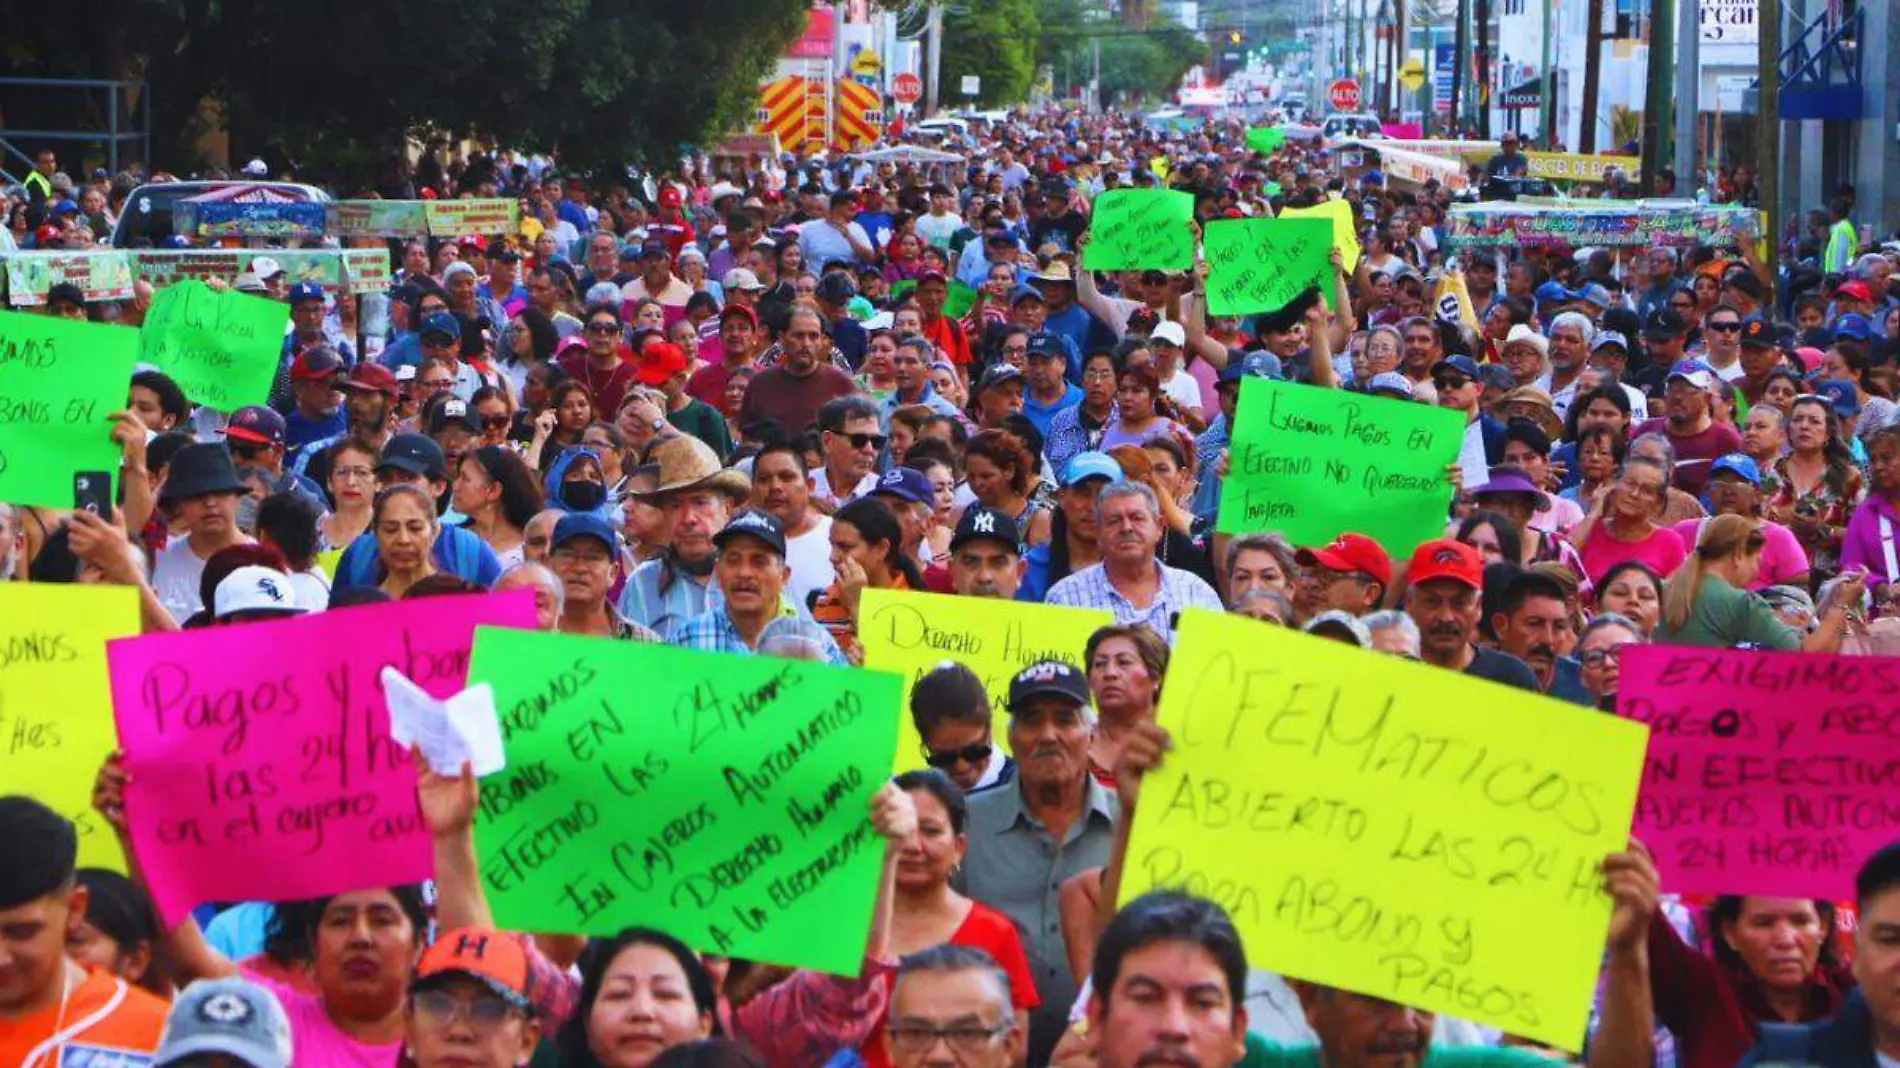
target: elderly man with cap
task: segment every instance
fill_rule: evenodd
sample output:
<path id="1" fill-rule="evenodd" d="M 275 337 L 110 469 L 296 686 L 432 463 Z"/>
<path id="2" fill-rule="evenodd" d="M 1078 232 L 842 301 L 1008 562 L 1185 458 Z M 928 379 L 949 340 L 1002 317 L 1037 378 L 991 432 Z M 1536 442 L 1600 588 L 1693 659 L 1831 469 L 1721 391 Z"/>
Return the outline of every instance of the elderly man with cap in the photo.
<path id="1" fill-rule="evenodd" d="M 1301 569 L 1295 602 L 1299 622 L 1304 622 L 1328 611 L 1339 610 L 1356 617 L 1378 610 L 1391 586 L 1391 563 L 1384 549 L 1372 538 L 1356 533 L 1342 533 L 1325 546 L 1317 548 L 1303 547 L 1296 551 L 1295 560 Z"/>
<path id="2" fill-rule="evenodd" d="M 1015 598 L 1025 572 L 1019 527 L 1007 513 L 979 504 L 974 504 L 964 510 L 951 539 L 948 569 L 951 589 L 960 596 L 1005 599 Z"/>
<path id="3" fill-rule="evenodd" d="M 1630 435 L 1632 441 L 1648 433 L 1664 432 L 1675 453 L 1674 487 L 1693 497 L 1700 498 L 1708 480 L 1712 461 L 1721 456 L 1742 450 L 1742 439 L 1732 426 L 1714 421 L 1711 411 L 1713 391 L 1719 388 L 1721 380 L 1707 364 L 1697 360 L 1683 360 L 1670 369 L 1666 379 L 1666 416 L 1635 425 Z"/>
<path id="4" fill-rule="evenodd" d="M 622 287 L 623 299 L 629 303 L 651 298 L 664 308 L 666 327 L 684 317 L 685 307 L 694 292 L 691 286 L 672 272 L 671 257 L 673 253 L 667 241 L 659 237 L 649 237 L 640 245 L 639 276 Z"/>
<path id="5" fill-rule="evenodd" d="M 282 1003 L 269 989 L 241 977 L 194 980 L 179 994 L 165 1020 L 162 1037 L 149 1062 L 152 1068 L 199 1068 L 208 1064 L 229 1068 L 291 1068 L 294 1053 L 291 1024 Z"/>
<path id="6" fill-rule="evenodd" d="M 1615 378 L 1631 407 L 1631 419 L 1637 423 L 1649 418 L 1648 397 L 1641 389 L 1625 381 L 1631 348 L 1629 340 L 1622 332 L 1607 329 L 1599 332 L 1592 343 L 1586 366 Z M 1566 413 L 1575 402 L 1578 382 L 1574 382 L 1564 390 L 1566 394 L 1559 402 L 1553 397 L 1553 412 L 1560 410 Z"/>
<path id="7" fill-rule="evenodd" d="M 450 369 L 452 377 L 451 391 L 457 398 L 467 402 L 485 384 L 479 372 L 461 358 L 463 346 L 463 320 L 453 312 L 443 311 L 430 314 L 422 323 L 417 337 L 422 357 L 440 362 Z"/>
<path id="8" fill-rule="evenodd" d="M 223 444 L 200 444 L 184 446 L 173 458 L 160 491 L 158 505 L 175 509 L 176 521 L 186 534 L 175 538 L 156 555 L 151 580 L 159 601 L 179 624 L 203 609 L 201 582 L 206 561 L 219 550 L 251 541 L 239 529 L 236 518 L 238 501 L 250 488 L 237 474 L 231 454 Z"/>
<path id="9" fill-rule="evenodd" d="M 346 374 L 338 383 L 344 395 L 345 426 L 342 432 L 325 439 L 312 441 L 297 450 L 291 471 L 322 486 L 327 480 L 330 468 L 330 454 L 336 444 L 346 438 L 365 442 L 380 449 L 394 432 L 396 421 L 394 417 L 398 391 L 396 376 L 388 367 L 365 361 Z"/>
<path id="10" fill-rule="evenodd" d="M 346 417 L 339 403 L 338 383 L 344 370 L 344 363 L 339 353 L 328 345 L 320 343 L 303 351 L 294 358 L 289 373 L 289 397 L 274 407 L 284 415 L 286 441 L 291 448 L 301 448 L 311 442 L 340 435 L 346 429 Z"/>
<path id="11" fill-rule="evenodd" d="M 927 585 L 941 592 L 947 588 L 948 574 L 938 570 L 934 573 L 942 582 L 931 583 L 930 549 L 926 540 L 935 512 L 935 492 L 929 478 L 916 469 L 898 466 L 883 472 L 867 495 L 883 501 L 899 524 L 901 535 L 900 551 L 915 564 L 920 574 L 925 574 Z"/>
<path id="12" fill-rule="evenodd" d="M 1546 372 L 1549 346 L 1547 338 L 1530 324 L 1513 325 L 1500 346 L 1500 360 L 1510 371 L 1517 387 L 1536 386 Z"/>
<path id="13" fill-rule="evenodd" d="M 1025 371 L 1026 387 L 1023 399 L 1022 412 L 1046 439 L 1053 419 L 1065 409 L 1079 405 L 1083 398 L 1083 391 L 1069 378 L 1068 369 L 1072 364 L 1079 367 L 1081 360 L 1071 360 L 1067 339 L 1059 334 L 1046 330 L 1030 335 L 1025 355 Z"/>
<path id="14" fill-rule="evenodd" d="M 393 485 L 412 485 L 437 502 L 444 499 L 449 477 L 443 450 L 434 440 L 420 433 L 403 433 L 392 436 L 379 453 L 374 475 L 379 492 Z M 501 574 L 500 562 L 491 548 L 477 535 L 464 527 L 443 523 L 431 548 L 436 569 L 487 589 Z M 355 538 L 340 556 L 332 591 L 358 587 L 374 587 L 377 583 L 378 547 L 373 529 Z"/>
<path id="15" fill-rule="evenodd" d="M 562 633 L 658 643 L 660 636 L 647 627 L 623 618 L 608 602 L 608 595 L 617 571 L 618 539 L 609 521 L 594 513 L 569 512 L 556 522 L 550 542 L 548 565 L 563 584 L 562 613 L 557 629 Z"/>
<path id="16" fill-rule="evenodd" d="M 264 406 L 247 406 L 232 413 L 224 432 L 226 443 L 236 464 L 263 469 L 271 476 L 271 492 L 296 492 L 327 506 L 327 501 L 320 487 L 308 478 L 285 470 L 286 421 L 283 416 Z"/>
<path id="17" fill-rule="evenodd" d="M 759 651 L 767 627 L 785 614 L 784 592 L 790 577 L 783 529 L 778 520 L 766 512 L 750 508 L 734 516 L 711 538 L 716 551 L 712 574 L 718 597 L 709 599 L 704 611 L 678 624 L 670 637 L 673 645 L 708 651 L 751 653 Z M 814 628 L 811 638 L 817 641 L 827 662 L 839 667 L 848 663 L 843 653 L 823 628 Z"/>
<path id="18" fill-rule="evenodd" d="M 1420 630 L 1422 660 L 1432 665 L 1534 692 L 1541 690 L 1534 675 L 1523 661 L 1508 654 L 1479 647 L 1476 643 L 1482 614 L 1483 560 L 1478 549 L 1449 538 L 1422 543 L 1414 552 L 1406 575 L 1411 586 L 1404 607 Z"/>
<path id="19" fill-rule="evenodd" d="M 102 968 L 81 966 L 68 955 L 68 943 L 86 919 L 88 892 L 76 879 L 79 833 L 70 820 L 34 799 L 16 794 L 0 797 L 0 929 L 4 935 L 6 967 L 0 974 L 0 1064 L 25 1068 L 56 1068 L 60 1065 L 95 1064 L 147 1065 L 160 1040 L 167 1009 L 164 1001 Z"/>
<path id="20" fill-rule="evenodd" d="M 1080 668 L 1061 660 L 1043 660 L 1022 670 L 1009 682 L 1007 745 L 1018 761 L 1015 780 L 970 796 L 967 825 L 968 848 L 960 869 L 952 877 L 952 888 L 1008 915 L 1021 932 L 1041 1006 L 1031 1013 L 1029 1063 L 1044 1063 L 1066 1024 L 1068 1010 L 1078 995 L 1060 925 L 1059 886 L 1070 877 L 1106 864 L 1120 811 L 1117 797 L 1091 774 L 1088 754 L 1094 722 L 1087 679 Z"/>
<path id="21" fill-rule="evenodd" d="M 751 484 L 742 472 L 724 467 L 706 444 L 689 435 L 674 435 L 653 443 L 645 460 L 655 468 L 651 488 L 636 493 L 663 512 L 671 541 L 660 555 L 639 565 L 627 579 L 616 607 L 623 618 L 644 625 L 670 641 L 679 625 L 719 605 L 719 594 L 712 581 L 717 547 L 713 539 L 726 525 L 732 509 L 750 496 Z"/>
<path id="22" fill-rule="evenodd" d="M 1192 607 L 1222 612 L 1221 600 L 1205 580 L 1194 573 L 1165 565 L 1155 556 L 1164 534 L 1159 501 L 1147 484 L 1123 481 L 1106 485 L 1096 498 L 1096 525 L 1101 562 L 1074 572 L 1050 588 L 1046 600 L 1050 604 L 1109 609 L 1118 625 L 1145 625 L 1172 642 L 1181 612 Z"/>
<path id="23" fill-rule="evenodd" d="M 980 429 L 998 429 L 1003 427 L 1004 420 L 1023 411 L 1025 392 L 1025 380 L 1022 372 L 1006 362 L 998 362 L 985 369 L 972 390 L 972 398 L 977 410 L 977 422 Z"/>

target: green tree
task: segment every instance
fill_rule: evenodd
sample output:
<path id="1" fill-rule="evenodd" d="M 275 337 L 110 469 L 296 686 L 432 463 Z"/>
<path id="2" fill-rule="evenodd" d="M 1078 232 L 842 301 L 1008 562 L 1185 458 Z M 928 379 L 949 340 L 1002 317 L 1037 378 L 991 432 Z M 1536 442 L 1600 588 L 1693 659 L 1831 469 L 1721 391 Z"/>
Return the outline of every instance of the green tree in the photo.
<path id="1" fill-rule="evenodd" d="M 1174 93 L 1188 69 L 1209 59 L 1206 43 L 1176 22 L 1156 20 L 1144 34 L 1105 40 L 1102 45 L 1101 89 L 1109 102 L 1118 100 L 1133 104 L 1160 99 Z"/>
<path id="2" fill-rule="evenodd" d="M 1025 100 L 1034 81 L 1037 62 L 1036 36 L 1040 22 L 1036 0 L 970 0 L 965 4 L 945 9 L 942 54 L 944 68 L 939 102 L 947 106 L 963 100 L 959 90 L 963 75 L 978 75 L 981 79 L 980 103 L 988 105 L 1010 105 Z"/>
<path id="3" fill-rule="evenodd" d="M 610 167 L 633 160 L 663 164 L 682 142 L 704 140 L 744 121 L 771 62 L 802 28 L 808 0 L 697 0 L 689 6 L 660 0 L 323 0 L 319 3 L 283 3 L 278 0 L 119 0 L 106 20 L 84 5 L 51 5 L 10 23 L 1 51 L 12 74 L 144 78 L 149 84 L 159 165 L 185 169 L 197 164 L 185 143 L 204 100 L 217 101 L 237 155 L 273 152 L 345 179 L 368 180 L 409 135 L 473 136 L 524 148 L 556 150 L 578 167 Z M 98 97 L 10 97 L 5 118 L 8 126 L 98 123 L 105 109 Z"/>

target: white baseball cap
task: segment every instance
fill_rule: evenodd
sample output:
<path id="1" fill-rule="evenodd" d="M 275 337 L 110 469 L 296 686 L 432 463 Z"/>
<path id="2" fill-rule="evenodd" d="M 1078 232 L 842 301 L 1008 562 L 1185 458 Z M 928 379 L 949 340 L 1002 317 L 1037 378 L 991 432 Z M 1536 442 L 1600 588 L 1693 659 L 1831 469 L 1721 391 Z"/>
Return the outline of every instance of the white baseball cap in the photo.
<path id="1" fill-rule="evenodd" d="M 1150 335 L 1150 341 L 1154 343 L 1163 343 L 1170 344 L 1176 347 L 1184 347 L 1186 339 L 1184 327 L 1179 323 L 1171 321 L 1164 321 L 1157 324 Z"/>
<path id="2" fill-rule="evenodd" d="M 306 609 L 298 604 L 289 576 L 274 569 L 253 565 L 235 569 L 217 585 L 214 596 L 213 616 L 221 621 L 240 613 L 287 615 L 302 614 Z"/>

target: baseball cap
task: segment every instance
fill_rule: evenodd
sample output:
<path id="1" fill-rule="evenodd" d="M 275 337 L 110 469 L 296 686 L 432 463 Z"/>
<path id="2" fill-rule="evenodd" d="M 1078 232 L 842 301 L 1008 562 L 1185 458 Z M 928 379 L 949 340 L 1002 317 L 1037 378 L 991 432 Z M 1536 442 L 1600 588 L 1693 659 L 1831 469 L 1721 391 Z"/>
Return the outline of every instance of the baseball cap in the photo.
<path id="1" fill-rule="evenodd" d="M 340 385 L 347 390 L 352 389 L 379 392 L 392 396 L 397 392 L 396 377 L 386 366 L 366 360 L 353 369 L 340 381 Z"/>
<path id="2" fill-rule="evenodd" d="M 306 610 L 297 603 L 290 577 L 283 572 L 260 566 L 245 566 L 234 570 L 218 583 L 213 597 L 213 616 L 221 621 L 241 613 L 283 616 L 299 614 Z"/>
<path id="3" fill-rule="evenodd" d="M 1815 393 L 1828 399 L 1837 415 L 1847 417 L 1858 415 L 1863 409 L 1853 382 L 1840 379 L 1829 379 L 1816 382 L 1813 388 Z"/>
<path id="4" fill-rule="evenodd" d="M 1849 313 L 1837 317 L 1833 325 L 1833 332 L 1836 338 L 1844 338 L 1863 341 L 1871 339 L 1873 332 L 1871 321 L 1865 316 L 1858 313 Z"/>
<path id="5" fill-rule="evenodd" d="M 755 328 L 758 324 L 758 317 L 756 312 L 748 306 L 735 303 L 728 303 L 719 311 L 718 320 L 722 323 L 727 318 L 735 316 L 747 319 Z"/>
<path id="6" fill-rule="evenodd" d="M 1744 453 L 1736 452 L 1723 455 L 1710 464 L 1710 475 L 1711 481 L 1718 473 L 1729 472 L 1739 475 L 1751 484 L 1759 485 L 1761 478 L 1759 467 L 1753 459 Z"/>
<path id="7" fill-rule="evenodd" d="M 743 535 L 758 539 L 782 559 L 786 556 L 787 548 L 782 525 L 777 518 L 766 512 L 756 509 L 747 509 L 732 517 L 728 522 L 713 538 L 715 546 L 723 548 L 730 539 Z"/>
<path id="8" fill-rule="evenodd" d="M 1580 296 L 1555 280 L 1548 281 L 1537 287 L 1534 293 L 1534 299 L 1539 304 L 1557 304 L 1573 302 Z"/>
<path id="9" fill-rule="evenodd" d="M 928 282 L 947 283 L 947 277 L 944 272 L 935 268 L 926 268 L 918 273 L 916 277 L 916 283 L 920 286 Z"/>
<path id="10" fill-rule="evenodd" d="M 722 288 L 729 291 L 763 292 L 766 288 L 754 272 L 747 268 L 739 267 L 728 270 L 722 280 Z"/>
<path id="11" fill-rule="evenodd" d="M 678 345 L 663 341 L 650 341 L 640 349 L 637 361 L 636 380 L 648 386 L 658 386 L 682 371 L 686 370 L 689 365 L 688 357 Z"/>
<path id="12" fill-rule="evenodd" d="M 1355 616 L 1342 610 L 1332 609 L 1320 613 L 1308 621 L 1302 628 L 1306 633 L 1321 637 L 1344 637 L 1361 648 L 1369 648 L 1372 644 L 1372 636 L 1369 628 Z"/>
<path id="13" fill-rule="evenodd" d="M 413 474 L 432 479 L 446 479 L 446 461 L 443 451 L 437 443 L 423 434 L 410 432 L 393 435 L 379 454 L 376 465 L 378 469 L 391 467 Z"/>
<path id="14" fill-rule="evenodd" d="M 1716 375 L 1708 365 L 1699 360 L 1685 359 L 1675 364 L 1670 370 L 1665 381 L 1681 378 L 1699 389 L 1707 390 L 1715 387 Z"/>
<path id="15" fill-rule="evenodd" d="M 314 282 L 300 282 L 289 289 L 287 296 L 287 303 L 293 306 L 306 301 L 323 301 L 325 296 L 322 286 Z"/>
<path id="16" fill-rule="evenodd" d="M 1414 552 L 1409 567 L 1409 582 L 1414 587 L 1436 579 L 1452 580 L 1475 590 L 1482 590 L 1483 559 L 1476 548 L 1451 539 L 1440 539 L 1421 543 Z"/>
<path id="17" fill-rule="evenodd" d="M 1397 372 L 1389 371 L 1374 375 L 1367 383 L 1365 391 L 1369 394 L 1390 394 L 1400 398 L 1409 400 L 1414 398 L 1415 392 L 1411 381 L 1404 375 Z"/>
<path id="18" fill-rule="evenodd" d="M 880 477 L 872 495 L 887 494 L 914 503 L 932 504 L 934 499 L 934 490 L 928 478 L 918 471 L 908 467 L 898 466 L 888 470 Z"/>
<path id="19" fill-rule="evenodd" d="M 833 304 L 845 304 L 857 295 L 856 287 L 847 274 L 842 272 L 834 272 L 824 276 L 817 285 L 816 294 L 820 300 Z"/>
<path id="20" fill-rule="evenodd" d="M 441 933 L 417 961 L 410 989 L 426 989 L 438 982 L 453 977 L 474 978 L 506 1001 L 524 1011 L 531 1007 L 532 972 L 527 954 L 518 937 L 509 933 L 483 928 L 460 928 Z"/>
<path id="21" fill-rule="evenodd" d="M 268 289 L 263 280 L 259 275 L 251 271 L 247 271 L 236 275 L 231 287 L 237 292 L 251 294 L 267 294 Z"/>
<path id="22" fill-rule="evenodd" d="M 1278 358 L 1267 352 L 1249 352 L 1237 359 L 1230 358 L 1229 363 L 1221 371 L 1217 379 L 1217 385 L 1235 384 L 1248 377 L 1279 378 L 1280 366 Z"/>
<path id="23" fill-rule="evenodd" d="M 1058 335 L 1046 331 L 1033 334 L 1028 341 L 1026 352 L 1028 358 L 1046 357 L 1066 359 L 1067 353 Z"/>
<path id="24" fill-rule="evenodd" d="M 1012 381 L 1021 381 L 1023 377 L 1022 372 L 1009 363 L 996 363 L 985 370 L 977 383 L 974 392 L 979 395 L 988 390 Z"/>
<path id="25" fill-rule="evenodd" d="M 1479 368 L 1475 361 L 1469 356 L 1462 354 L 1455 354 L 1444 357 L 1431 367 L 1431 373 L 1435 375 L 1442 369 L 1451 369 L 1474 381 L 1479 378 Z"/>
<path id="26" fill-rule="evenodd" d="M 420 338 L 432 335 L 447 336 L 458 341 L 462 338 L 461 324 L 452 312 L 441 311 L 433 313 L 425 318 L 418 333 Z"/>
<path id="27" fill-rule="evenodd" d="M 1007 706 L 1013 714 L 1030 700 L 1040 697 L 1054 697 L 1081 707 L 1088 706 L 1090 695 L 1086 680 L 1081 672 L 1071 664 L 1058 660 L 1043 660 L 1026 667 L 1011 679 L 1007 699 Z"/>
<path id="28" fill-rule="evenodd" d="M 284 269 L 274 258 L 267 256 L 261 256 L 253 259 L 250 264 L 250 273 L 254 274 L 260 279 L 266 282 L 284 273 Z"/>
<path id="29" fill-rule="evenodd" d="M 1662 307 L 1652 312 L 1643 328 L 1643 337 L 1652 340 L 1664 340 L 1678 336 L 1687 331 L 1688 325 L 1681 313 L 1670 307 Z"/>
<path id="30" fill-rule="evenodd" d="M 249 981 L 234 977 L 193 981 L 178 995 L 166 1016 L 159 1042 L 151 1057 L 152 1068 L 163 1068 L 191 1059 L 222 1055 L 252 1068 L 289 1068 L 293 1054 L 291 1030 L 285 1010 L 272 991 Z"/>
<path id="31" fill-rule="evenodd" d="M 579 538 L 593 538 L 600 541 L 611 553 L 617 544 L 613 528 L 605 518 L 595 512 L 568 512 L 557 521 L 549 543 L 550 552 L 569 541 Z"/>
<path id="32" fill-rule="evenodd" d="M 620 246 L 617 259 L 621 262 L 630 262 L 637 261 L 641 254 L 641 248 L 638 243 L 630 241 Z"/>
<path id="33" fill-rule="evenodd" d="M 1612 302 L 1611 296 L 1606 287 L 1593 283 L 1583 287 L 1575 294 L 1578 298 L 1600 309 L 1608 308 Z"/>
<path id="34" fill-rule="evenodd" d="M 640 258 L 644 258 L 656 256 L 663 258 L 669 258 L 671 254 L 671 249 L 665 240 L 656 237 L 652 237 L 644 240 L 639 249 Z"/>
<path id="35" fill-rule="evenodd" d="M 1020 552 L 1020 528 L 1013 518 L 1006 513 L 983 505 L 973 505 L 964 511 L 953 534 L 950 546 L 952 553 L 967 542 L 979 540 L 991 540 L 1007 545 L 1013 552 Z"/>
<path id="36" fill-rule="evenodd" d="M 683 201 L 681 192 L 678 187 L 669 183 L 662 186 L 658 192 L 657 201 L 661 206 L 670 207 L 680 207 Z"/>
<path id="37" fill-rule="evenodd" d="M 1336 536 L 1331 543 L 1318 549 L 1302 548 L 1295 553 L 1296 562 L 1303 566 L 1319 566 L 1331 571 L 1346 573 L 1362 572 L 1369 575 L 1383 585 L 1390 586 L 1391 568 L 1389 556 L 1375 540 L 1362 534 L 1348 532 Z"/>
<path id="38" fill-rule="evenodd" d="M 253 405 L 240 408 L 232 413 L 224 432 L 226 437 L 236 441 L 259 445 L 279 445 L 284 444 L 287 426 L 283 416 L 266 406 Z"/>
<path id="39" fill-rule="evenodd" d="M 1181 324 L 1171 321 L 1164 321 L 1156 325 L 1149 338 L 1151 343 L 1169 344 L 1175 347 L 1183 347 L 1186 341 L 1184 328 Z"/>
<path id="40" fill-rule="evenodd" d="M 1838 298 L 1843 297 L 1863 302 L 1872 300 L 1871 291 L 1865 282 L 1858 279 L 1851 279 L 1835 287 L 1834 296 Z"/>
<path id="41" fill-rule="evenodd" d="M 1625 335 L 1617 331 L 1607 330 L 1598 333 L 1591 346 L 1591 351 L 1594 352 L 1607 346 L 1614 346 L 1624 349 L 1626 353 L 1630 347 L 1628 340 Z"/>
<path id="42" fill-rule="evenodd" d="M 432 436 L 452 427 L 458 427 L 477 434 L 482 430 L 479 421 L 467 403 L 458 398 L 452 397 L 431 408 L 425 431 Z"/>
<path id="43" fill-rule="evenodd" d="M 1078 453 L 1070 459 L 1061 472 L 1059 482 L 1065 489 L 1089 478 L 1100 477 L 1111 483 L 1123 481 L 1125 475 L 1118 462 L 1104 452 L 1091 450 Z"/>
<path id="44" fill-rule="evenodd" d="M 1760 318 L 1751 318 L 1743 323 L 1739 343 L 1742 347 L 1759 348 L 1776 348 L 1779 344 L 1779 339 L 1771 324 Z"/>
<path id="45" fill-rule="evenodd" d="M 290 376 L 293 381 L 307 381 L 339 374 L 343 369 L 343 362 L 336 350 L 328 345 L 320 344 L 307 349 L 297 356 L 291 367 Z"/>

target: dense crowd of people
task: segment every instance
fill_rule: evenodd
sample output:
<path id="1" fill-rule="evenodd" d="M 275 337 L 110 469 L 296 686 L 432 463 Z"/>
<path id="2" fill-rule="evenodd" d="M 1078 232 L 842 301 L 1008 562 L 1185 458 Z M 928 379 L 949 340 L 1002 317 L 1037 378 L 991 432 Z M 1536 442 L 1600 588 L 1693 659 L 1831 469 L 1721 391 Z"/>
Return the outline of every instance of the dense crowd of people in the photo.
<path id="1" fill-rule="evenodd" d="M 1550 1055 L 1517 1036 L 1374 998 L 1249 969 L 1234 923 L 1212 902 L 1165 892 L 1114 905 L 1139 780 L 1168 757 L 1155 709 L 1183 611 L 1229 612 L 1604 711 L 1616 709 L 1620 653 L 1638 643 L 1876 655 L 1900 650 L 1900 405 L 1900 243 L 1839 255 L 1796 246 L 1766 261 L 1750 246 L 1452 248 L 1446 188 L 1398 182 L 1297 138 L 1263 156 L 1231 125 L 1164 134 L 1123 116 L 1047 112 L 976 127 L 957 166 L 761 158 L 694 161 L 647 192 L 559 173 L 558 162 L 499 153 L 436 167 L 429 195 L 519 198 L 517 233 L 398 242 L 393 288 L 361 298 L 287 281 L 268 260 L 229 285 L 286 302 L 291 317 L 270 402 L 223 413 L 197 404 L 159 370 L 139 369 L 106 433 L 122 452 L 123 496 L 109 515 L 0 503 L 0 580 L 135 587 L 146 633 L 229 625 L 415 597 L 529 588 L 544 631 L 862 665 L 861 610 L 867 588 L 1099 608 L 1114 619 L 1071 657 L 1025 667 L 998 711 L 973 672 L 949 663 L 918 680 L 910 703 L 925 765 L 883 786 L 866 817 L 886 845 L 877 910 L 859 976 L 844 978 L 697 953 L 654 924 L 605 939 L 495 930 L 473 855 L 474 780 L 418 762 L 418 804 L 434 843 L 435 879 L 286 903 L 228 902 L 167 929 L 133 875 L 77 868 L 75 827 L 33 799 L 0 797 L 0 1065 L 390 1068 L 903 1065 L 1527 1066 Z M 1674 897 L 1637 842 L 1601 862 L 1613 911 L 1587 1059 L 1595 1068 L 1722 1068 L 1749 1059 L 1867 1067 L 1900 1063 L 1900 852 L 1863 859 L 1857 901 Z M 1441 535 L 1398 557 L 1359 531 L 1310 545 L 1218 528 L 1243 383 L 1256 376 L 1455 410 L 1485 457 L 1483 481 L 1458 475 Z M 1244 318 L 1208 312 L 1208 270 L 1087 270 L 1091 202 L 1119 187 L 1190 192 L 1197 225 L 1346 200 L 1364 254 L 1335 250 L 1326 289 Z M 111 176 L 21 192 L 41 248 L 110 233 Z M 151 293 L 106 303 L 56 284 L 44 312 L 136 327 Z M 98 768 L 94 806 L 123 837 L 122 765 Z"/>

